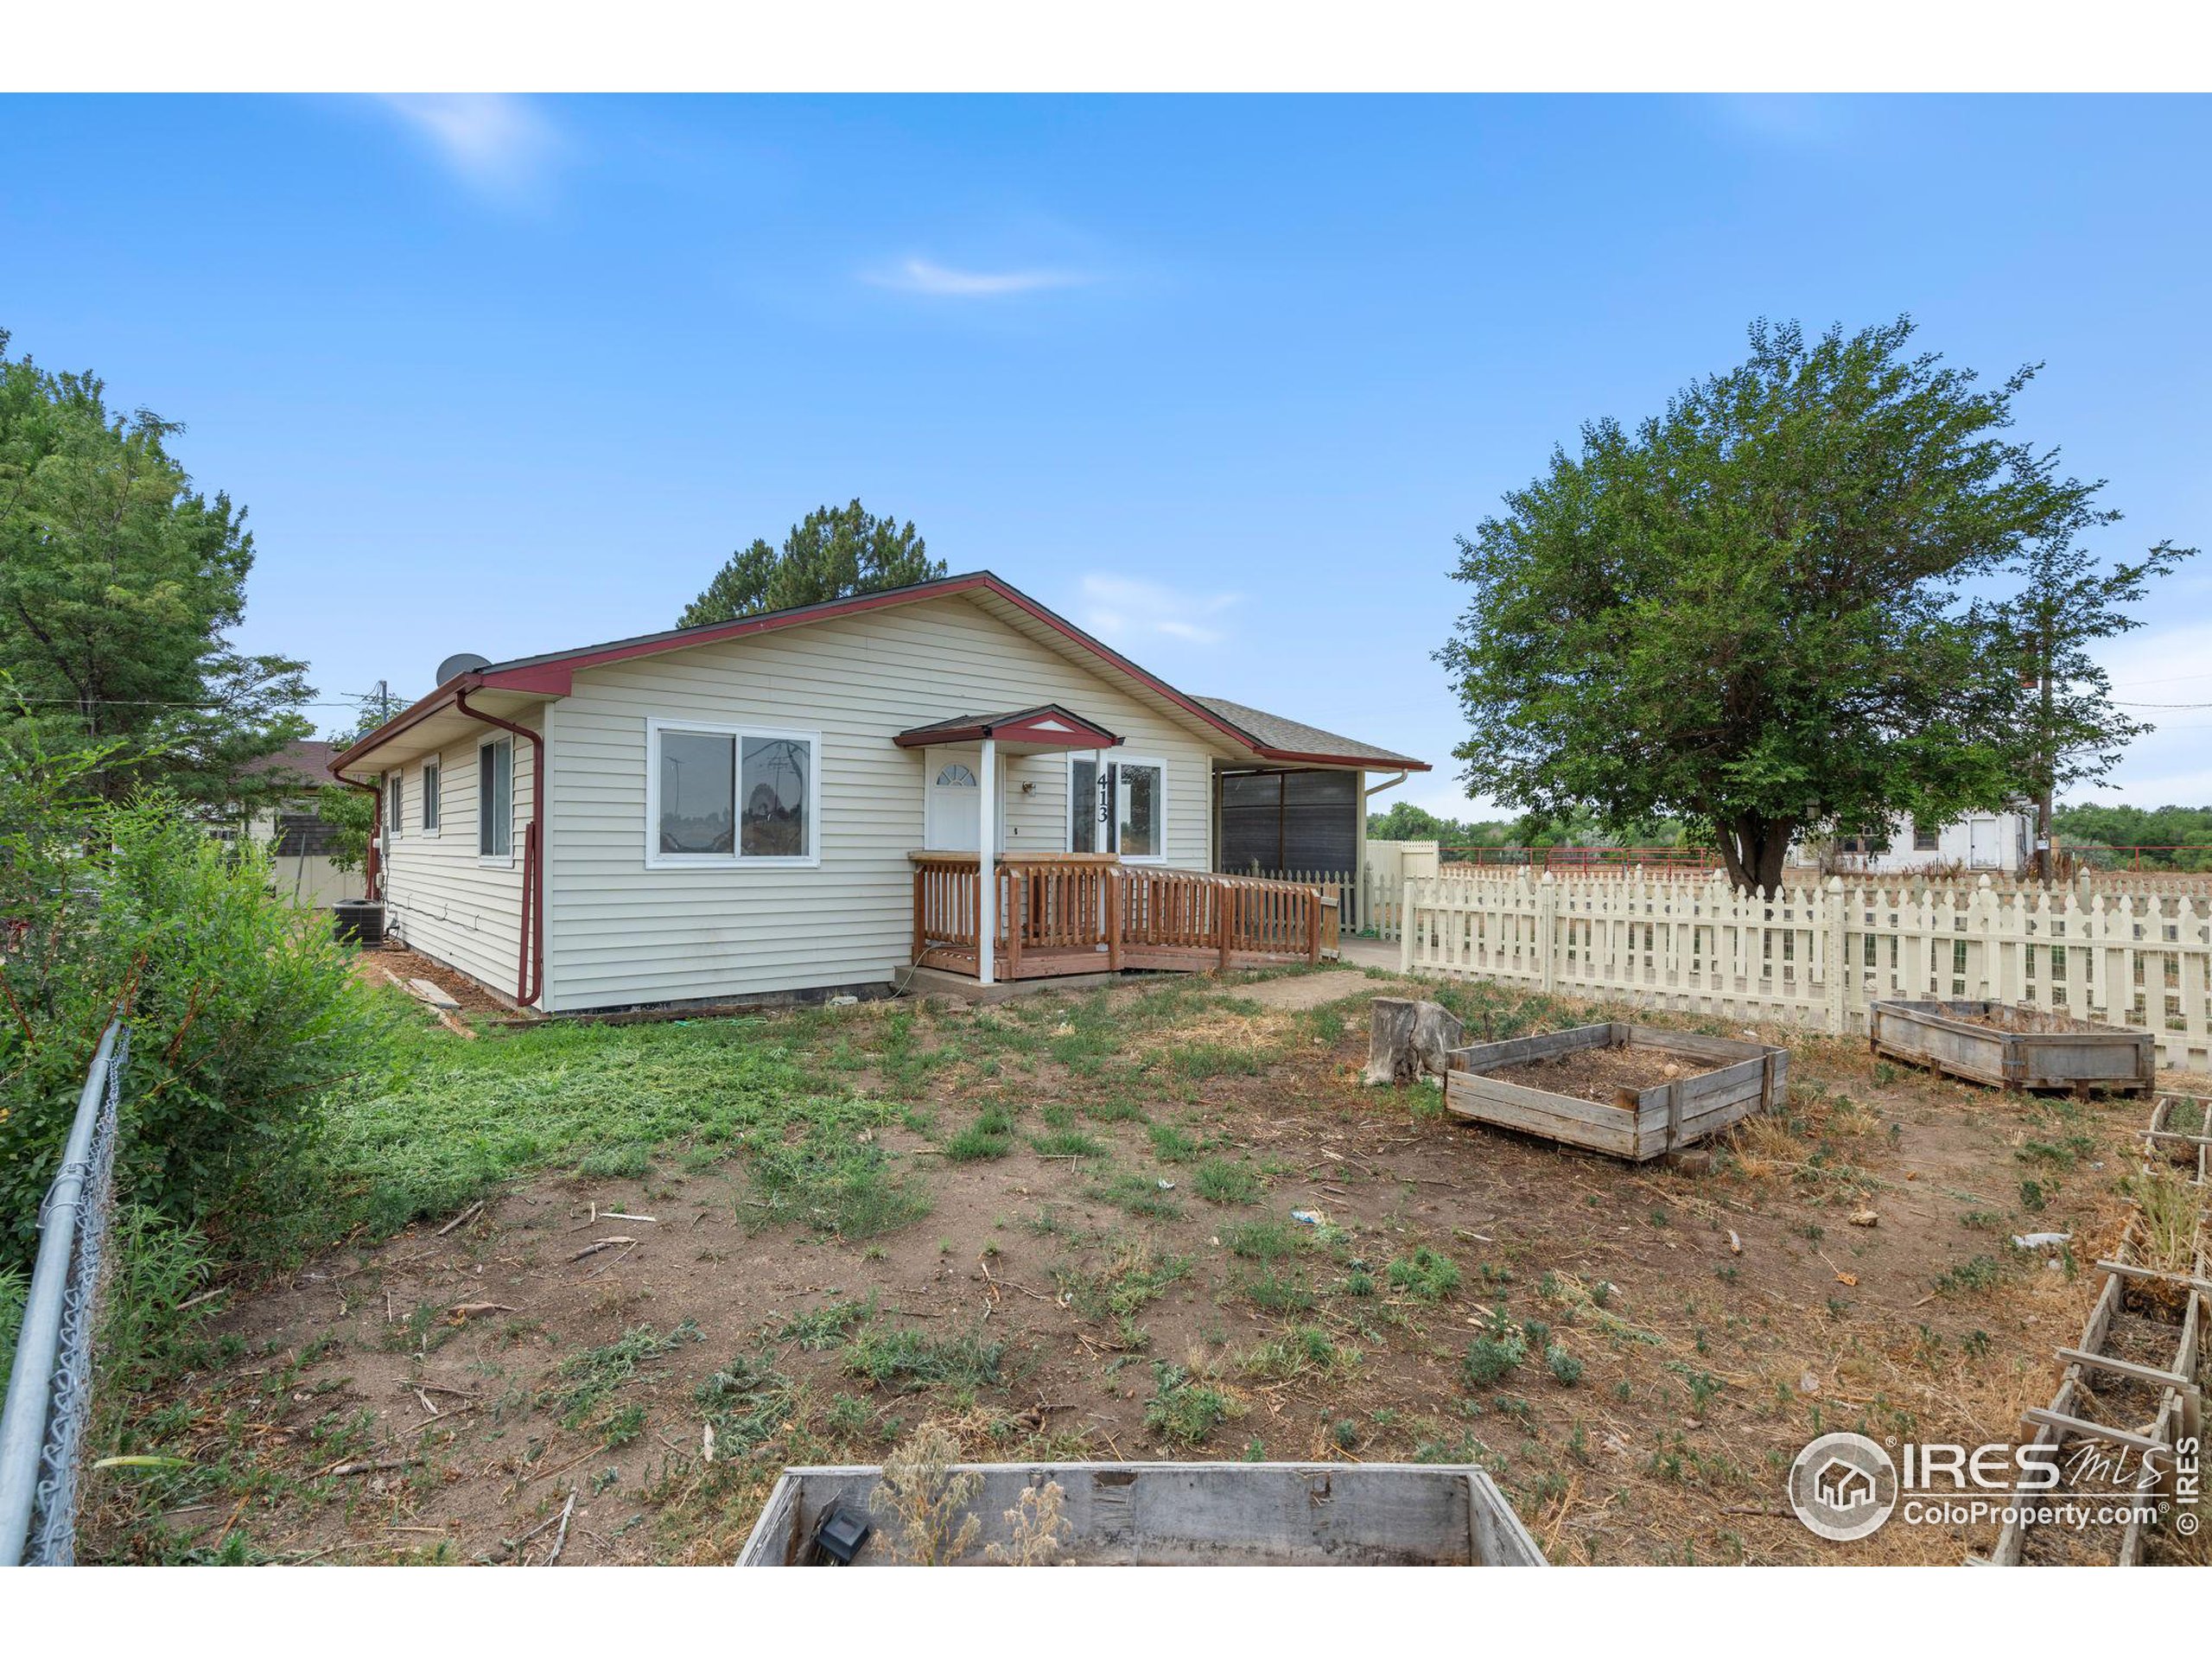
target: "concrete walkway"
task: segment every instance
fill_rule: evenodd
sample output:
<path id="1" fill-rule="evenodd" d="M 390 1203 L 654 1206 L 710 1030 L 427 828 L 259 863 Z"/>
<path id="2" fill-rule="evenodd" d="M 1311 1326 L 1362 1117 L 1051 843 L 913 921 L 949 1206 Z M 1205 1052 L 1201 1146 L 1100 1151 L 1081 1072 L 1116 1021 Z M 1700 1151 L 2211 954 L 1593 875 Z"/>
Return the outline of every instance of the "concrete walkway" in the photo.
<path id="1" fill-rule="evenodd" d="M 1347 966 L 1363 969 L 1372 968 L 1395 972 L 1399 971 L 1401 955 L 1397 942 L 1351 938 L 1339 942 L 1339 957 Z"/>

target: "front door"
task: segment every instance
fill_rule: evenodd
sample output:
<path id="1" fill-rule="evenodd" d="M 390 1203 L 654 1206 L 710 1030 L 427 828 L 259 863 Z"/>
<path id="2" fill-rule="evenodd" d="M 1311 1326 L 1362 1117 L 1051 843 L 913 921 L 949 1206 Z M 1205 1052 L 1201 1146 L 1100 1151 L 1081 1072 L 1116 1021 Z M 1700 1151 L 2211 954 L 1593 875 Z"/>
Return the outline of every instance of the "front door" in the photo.
<path id="1" fill-rule="evenodd" d="M 930 784 L 926 804 L 925 825 L 927 849 L 934 851 L 971 852 L 980 851 L 981 788 L 975 769 L 965 761 L 953 760 L 942 764 Z"/>

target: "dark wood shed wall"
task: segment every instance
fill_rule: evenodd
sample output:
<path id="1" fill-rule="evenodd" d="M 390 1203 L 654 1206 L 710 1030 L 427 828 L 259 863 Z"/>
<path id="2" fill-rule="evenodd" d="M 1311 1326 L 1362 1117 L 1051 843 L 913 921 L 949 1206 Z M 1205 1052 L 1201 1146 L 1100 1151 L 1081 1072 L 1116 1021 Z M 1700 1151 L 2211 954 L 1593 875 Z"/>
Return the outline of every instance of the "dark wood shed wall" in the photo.
<path id="1" fill-rule="evenodd" d="M 1253 869 L 1345 872 L 1355 869 L 1358 854 L 1358 813 L 1362 805 L 1362 775 L 1355 772 L 1314 770 L 1275 770 L 1222 773 L 1217 780 L 1220 793 L 1219 870 L 1234 874 Z"/>

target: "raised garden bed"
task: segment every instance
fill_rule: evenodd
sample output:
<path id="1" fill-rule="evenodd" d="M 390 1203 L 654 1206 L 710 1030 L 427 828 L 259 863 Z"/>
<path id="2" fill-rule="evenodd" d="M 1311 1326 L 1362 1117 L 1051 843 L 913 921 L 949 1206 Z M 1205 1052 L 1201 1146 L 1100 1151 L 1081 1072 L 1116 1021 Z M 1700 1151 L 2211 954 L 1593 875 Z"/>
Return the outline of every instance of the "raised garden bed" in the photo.
<path id="1" fill-rule="evenodd" d="M 1128 1462 L 963 1465 L 983 1478 L 969 1510 L 982 1523 L 973 1546 L 955 1565 L 985 1565 L 989 1545 L 1007 1543 L 1011 1530 L 1004 1517 L 1027 1489 L 1052 1480 L 1065 1490 L 1063 1513 L 1071 1526 L 1058 1555 L 1064 1563 L 1093 1565 L 1544 1565 L 1542 1554 L 1487 1472 L 1465 1465 Z M 779 1478 L 737 1564 L 766 1567 L 813 1564 L 816 1529 L 838 1504 L 864 1516 L 881 1474 L 875 1466 L 791 1467 Z M 879 1534 L 864 1542 L 851 1565 L 893 1565 L 893 1554 Z"/>
<path id="2" fill-rule="evenodd" d="M 1616 1021 L 1453 1050 L 1444 1103 L 1456 1116 L 1641 1161 L 1688 1145 L 1779 1102 L 1787 1083 L 1787 1053 L 1781 1047 L 1648 1028 Z"/>
<path id="3" fill-rule="evenodd" d="M 2148 1093 L 2155 1085 L 2156 1040 L 2152 1033 L 2095 1023 L 2050 1009 L 1974 1000 L 1878 1001 L 1869 1007 L 1869 1042 L 1873 1052 L 2009 1090 L 2056 1089 Z"/>

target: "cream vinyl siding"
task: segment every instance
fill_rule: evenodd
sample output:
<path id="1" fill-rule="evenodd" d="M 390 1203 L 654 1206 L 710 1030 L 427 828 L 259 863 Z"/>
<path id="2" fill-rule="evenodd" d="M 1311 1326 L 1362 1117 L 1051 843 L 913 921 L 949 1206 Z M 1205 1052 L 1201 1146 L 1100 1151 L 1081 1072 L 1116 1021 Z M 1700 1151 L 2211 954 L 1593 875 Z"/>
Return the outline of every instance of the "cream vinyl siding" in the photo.
<path id="1" fill-rule="evenodd" d="M 912 920 L 910 852 L 923 846 L 925 785 L 950 759 L 973 764 L 973 746 L 902 751 L 891 741 L 899 731 L 958 715 L 997 713 L 1055 701 L 1124 736 L 1128 749 L 1167 762 L 1167 861 L 1197 870 L 1210 864 L 1211 750 L 1197 735 L 1141 702 L 1120 679 L 1090 672 L 956 596 L 576 671 L 571 695 L 550 708 L 547 1008 L 569 1011 L 893 980 L 909 963 Z M 818 867 L 646 868 L 645 852 L 649 719 L 765 726 L 820 733 Z M 1067 771 L 1064 755 L 1001 756 L 1008 852 L 1065 850 Z M 457 766 L 449 774 L 447 823 L 463 822 Z M 474 794 L 466 807 L 473 854 Z"/>
<path id="2" fill-rule="evenodd" d="M 530 744 L 514 740 L 513 857 L 508 865 L 478 857 L 478 742 L 467 739 L 439 750 L 442 774 L 440 828 L 425 831 L 421 826 L 423 777 L 421 760 L 410 760 L 402 768 L 403 831 L 386 844 L 385 893 L 390 921 L 407 945 L 455 967 L 510 999 L 517 988 L 522 884 L 521 835 L 533 811 Z M 519 723 L 535 725 L 535 717 L 524 715 Z"/>

